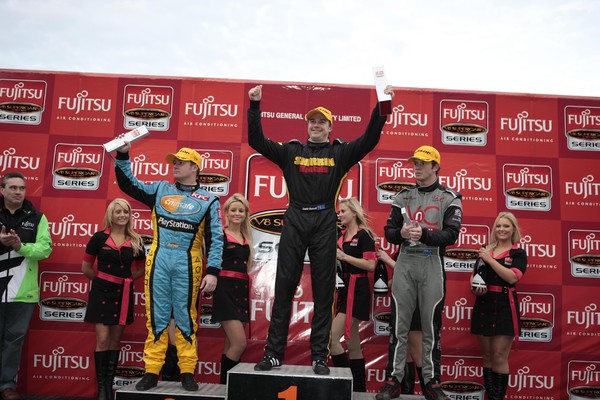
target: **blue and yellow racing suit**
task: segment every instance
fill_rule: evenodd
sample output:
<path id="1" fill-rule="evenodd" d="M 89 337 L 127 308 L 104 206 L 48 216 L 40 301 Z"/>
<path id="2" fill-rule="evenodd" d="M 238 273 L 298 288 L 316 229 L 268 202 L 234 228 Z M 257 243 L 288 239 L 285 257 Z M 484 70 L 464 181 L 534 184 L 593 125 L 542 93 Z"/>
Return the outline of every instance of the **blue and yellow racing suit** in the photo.
<path id="1" fill-rule="evenodd" d="M 206 273 L 218 276 L 221 266 L 223 238 L 219 199 L 194 185 L 173 184 L 166 181 L 147 183 L 140 181 L 133 175 L 128 153 L 116 153 L 115 170 L 119 187 L 125 193 L 151 208 L 154 231 L 152 244 L 146 259 L 145 276 L 145 301 L 148 334 L 144 350 L 144 362 L 147 373 L 159 374 L 165 359 L 165 353 L 168 346 L 168 329 L 172 315 L 176 326 L 176 343 L 181 373 L 194 373 L 198 360 L 196 344 L 198 296 L 203 273 L 203 240 L 208 253 Z"/>

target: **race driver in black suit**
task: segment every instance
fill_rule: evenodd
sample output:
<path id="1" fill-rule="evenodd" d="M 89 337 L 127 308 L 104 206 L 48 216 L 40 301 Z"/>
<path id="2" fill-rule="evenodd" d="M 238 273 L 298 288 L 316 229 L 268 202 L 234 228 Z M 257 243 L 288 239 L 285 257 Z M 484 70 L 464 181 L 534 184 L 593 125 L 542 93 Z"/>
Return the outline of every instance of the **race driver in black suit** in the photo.
<path id="1" fill-rule="evenodd" d="M 320 375 L 330 374 L 327 364 L 334 307 L 336 260 L 336 203 L 342 183 L 348 171 L 377 145 L 387 116 L 380 115 L 378 106 L 374 108 L 365 132 L 355 140 L 347 142 L 337 139 L 330 141 L 333 122 L 332 112 L 322 106 L 308 111 L 306 118 L 308 125 L 308 139 L 306 144 L 296 139 L 283 143 L 276 142 L 265 137 L 262 130 L 260 103 L 262 96 L 262 84 L 249 89 L 250 106 L 248 110 L 248 143 L 254 149 L 281 168 L 286 182 L 289 195 L 289 206 L 284 215 L 284 224 L 279 245 L 275 286 L 275 297 L 263 360 L 255 365 L 255 370 L 265 371 L 282 365 L 287 340 L 292 302 L 302 273 L 305 254 L 307 250 L 310 260 L 314 310 L 311 326 L 311 336 L 310 340 L 313 372 Z M 393 88 L 389 85 L 384 92 L 393 96 Z"/>

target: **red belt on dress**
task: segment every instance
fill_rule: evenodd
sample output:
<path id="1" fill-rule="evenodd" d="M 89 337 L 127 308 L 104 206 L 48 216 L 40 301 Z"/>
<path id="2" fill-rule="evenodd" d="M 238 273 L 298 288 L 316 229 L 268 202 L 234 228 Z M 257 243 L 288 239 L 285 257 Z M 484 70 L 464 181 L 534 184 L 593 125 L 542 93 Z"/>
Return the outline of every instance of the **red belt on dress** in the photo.
<path id="1" fill-rule="evenodd" d="M 121 305 L 120 313 L 119 318 L 119 325 L 126 325 L 129 303 L 130 296 L 133 279 L 131 278 L 123 278 L 112 275 L 101 271 L 97 271 L 96 276 L 100 279 L 113 283 L 123 285 L 123 289 Z"/>
<path id="2" fill-rule="evenodd" d="M 234 271 L 226 270 L 222 270 L 218 273 L 220 277 L 227 277 L 240 279 L 249 281 L 249 275 L 246 273 Z"/>
<path id="3" fill-rule="evenodd" d="M 487 285 L 488 292 L 503 293 L 508 293 L 509 301 L 511 309 L 513 324 L 514 335 L 515 341 L 515 348 L 518 344 L 519 338 L 519 330 L 518 321 L 519 321 L 516 309 L 516 305 L 515 303 L 513 294 L 517 289 L 513 287 L 500 286 L 492 285 Z"/>
<path id="4" fill-rule="evenodd" d="M 359 278 L 368 277 L 368 273 L 362 273 L 358 274 L 350 274 L 346 303 L 346 314 L 344 330 L 344 338 L 349 339 L 351 335 L 352 317 L 353 306 L 354 300 L 356 280 Z"/>

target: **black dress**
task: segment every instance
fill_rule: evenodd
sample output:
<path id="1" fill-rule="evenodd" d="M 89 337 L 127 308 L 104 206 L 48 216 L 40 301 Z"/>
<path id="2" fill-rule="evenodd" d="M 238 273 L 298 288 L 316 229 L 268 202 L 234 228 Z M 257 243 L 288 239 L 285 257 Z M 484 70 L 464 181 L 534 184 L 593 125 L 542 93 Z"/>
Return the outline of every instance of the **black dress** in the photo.
<path id="1" fill-rule="evenodd" d="M 128 279 L 132 277 L 131 266 L 138 263 L 140 268 L 144 267 L 145 252 L 143 248 L 141 252 L 134 255 L 130 240 L 117 247 L 110 236 L 110 230 L 95 232 L 87 245 L 85 253 L 84 260 L 93 263 L 96 258 L 98 274 L 92 281 L 91 289 L 89 295 L 87 308 L 84 321 L 109 325 L 118 325 L 120 320 L 124 285 L 100 278 L 98 275 L 107 274 L 114 280 Z M 126 324 L 131 324 L 133 320 L 133 282 L 129 282 L 130 290 L 127 311 Z"/>
<path id="2" fill-rule="evenodd" d="M 352 306 L 352 317 L 362 321 L 369 320 L 371 305 L 371 289 L 367 275 L 367 271 L 356 267 L 346 262 L 342 262 L 342 269 L 343 273 L 344 287 L 338 291 L 338 295 L 336 307 L 336 312 L 346 313 L 347 299 L 350 280 L 351 275 L 356 274 L 365 275 L 356 279 L 354 294 L 354 298 Z M 344 237 L 345 231 L 342 231 L 338 241 L 338 245 L 347 255 L 361 259 L 361 258 L 376 260 L 374 241 L 365 230 L 360 229 L 350 240 L 344 241 Z"/>
<path id="3" fill-rule="evenodd" d="M 247 273 L 247 265 L 250 254 L 250 248 L 247 242 L 241 244 L 234 238 L 230 235 L 224 233 L 224 244 L 222 258 L 222 269 L 218 278 L 218 283 L 213 295 L 213 305 L 211 321 L 213 323 L 229 320 L 238 320 L 242 322 L 249 322 L 249 281 Z M 244 275 L 246 279 L 240 278 Z"/>
<path id="4" fill-rule="evenodd" d="M 504 288 L 504 292 L 488 292 L 481 296 L 476 297 L 471 324 L 471 333 L 478 335 L 489 336 L 515 336 L 513 324 L 513 318 L 517 317 L 517 325 L 519 329 L 516 336 L 520 335 L 520 313 L 517 293 L 514 285 L 510 285 L 499 277 L 490 266 L 486 264 L 487 269 L 486 280 L 486 284 Z M 527 265 L 527 253 L 523 250 L 515 246 L 508 251 L 498 255 L 495 259 L 503 266 L 510 269 L 518 269 L 524 275 Z M 509 296 L 513 296 L 517 315 L 513 316 L 509 300 Z"/>

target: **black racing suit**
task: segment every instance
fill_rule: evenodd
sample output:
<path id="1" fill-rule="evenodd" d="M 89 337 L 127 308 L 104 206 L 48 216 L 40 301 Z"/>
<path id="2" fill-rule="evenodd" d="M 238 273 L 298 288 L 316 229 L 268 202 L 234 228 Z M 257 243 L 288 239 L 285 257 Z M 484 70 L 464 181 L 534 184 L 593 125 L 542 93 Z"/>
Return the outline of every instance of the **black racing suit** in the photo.
<path id="1" fill-rule="evenodd" d="M 335 206 L 343 180 L 351 167 L 357 163 L 377 145 L 387 117 L 379 115 L 378 106 L 373 111 L 365 133 L 349 143 L 337 139 L 332 142 L 304 144 L 297 140 L 279 143 L 264 137 L 261 122 L 260 101 L 251 101 L 248 113 L 249 145 L 281 168 L 285 179 L 289 196 L 289 206 L 285 213 L 278 254 L 274 302 L 265 350 L 265 354 L 283 360 L 288 333 L 292 301 L 303 271 L 304 257 L 307 250 L 310 260 L 314 310 L 311 326 L 311 351 L 313 360 L 326 360 L 329 355 L 329 347 L 335 288 L 337 228 Z"/>

